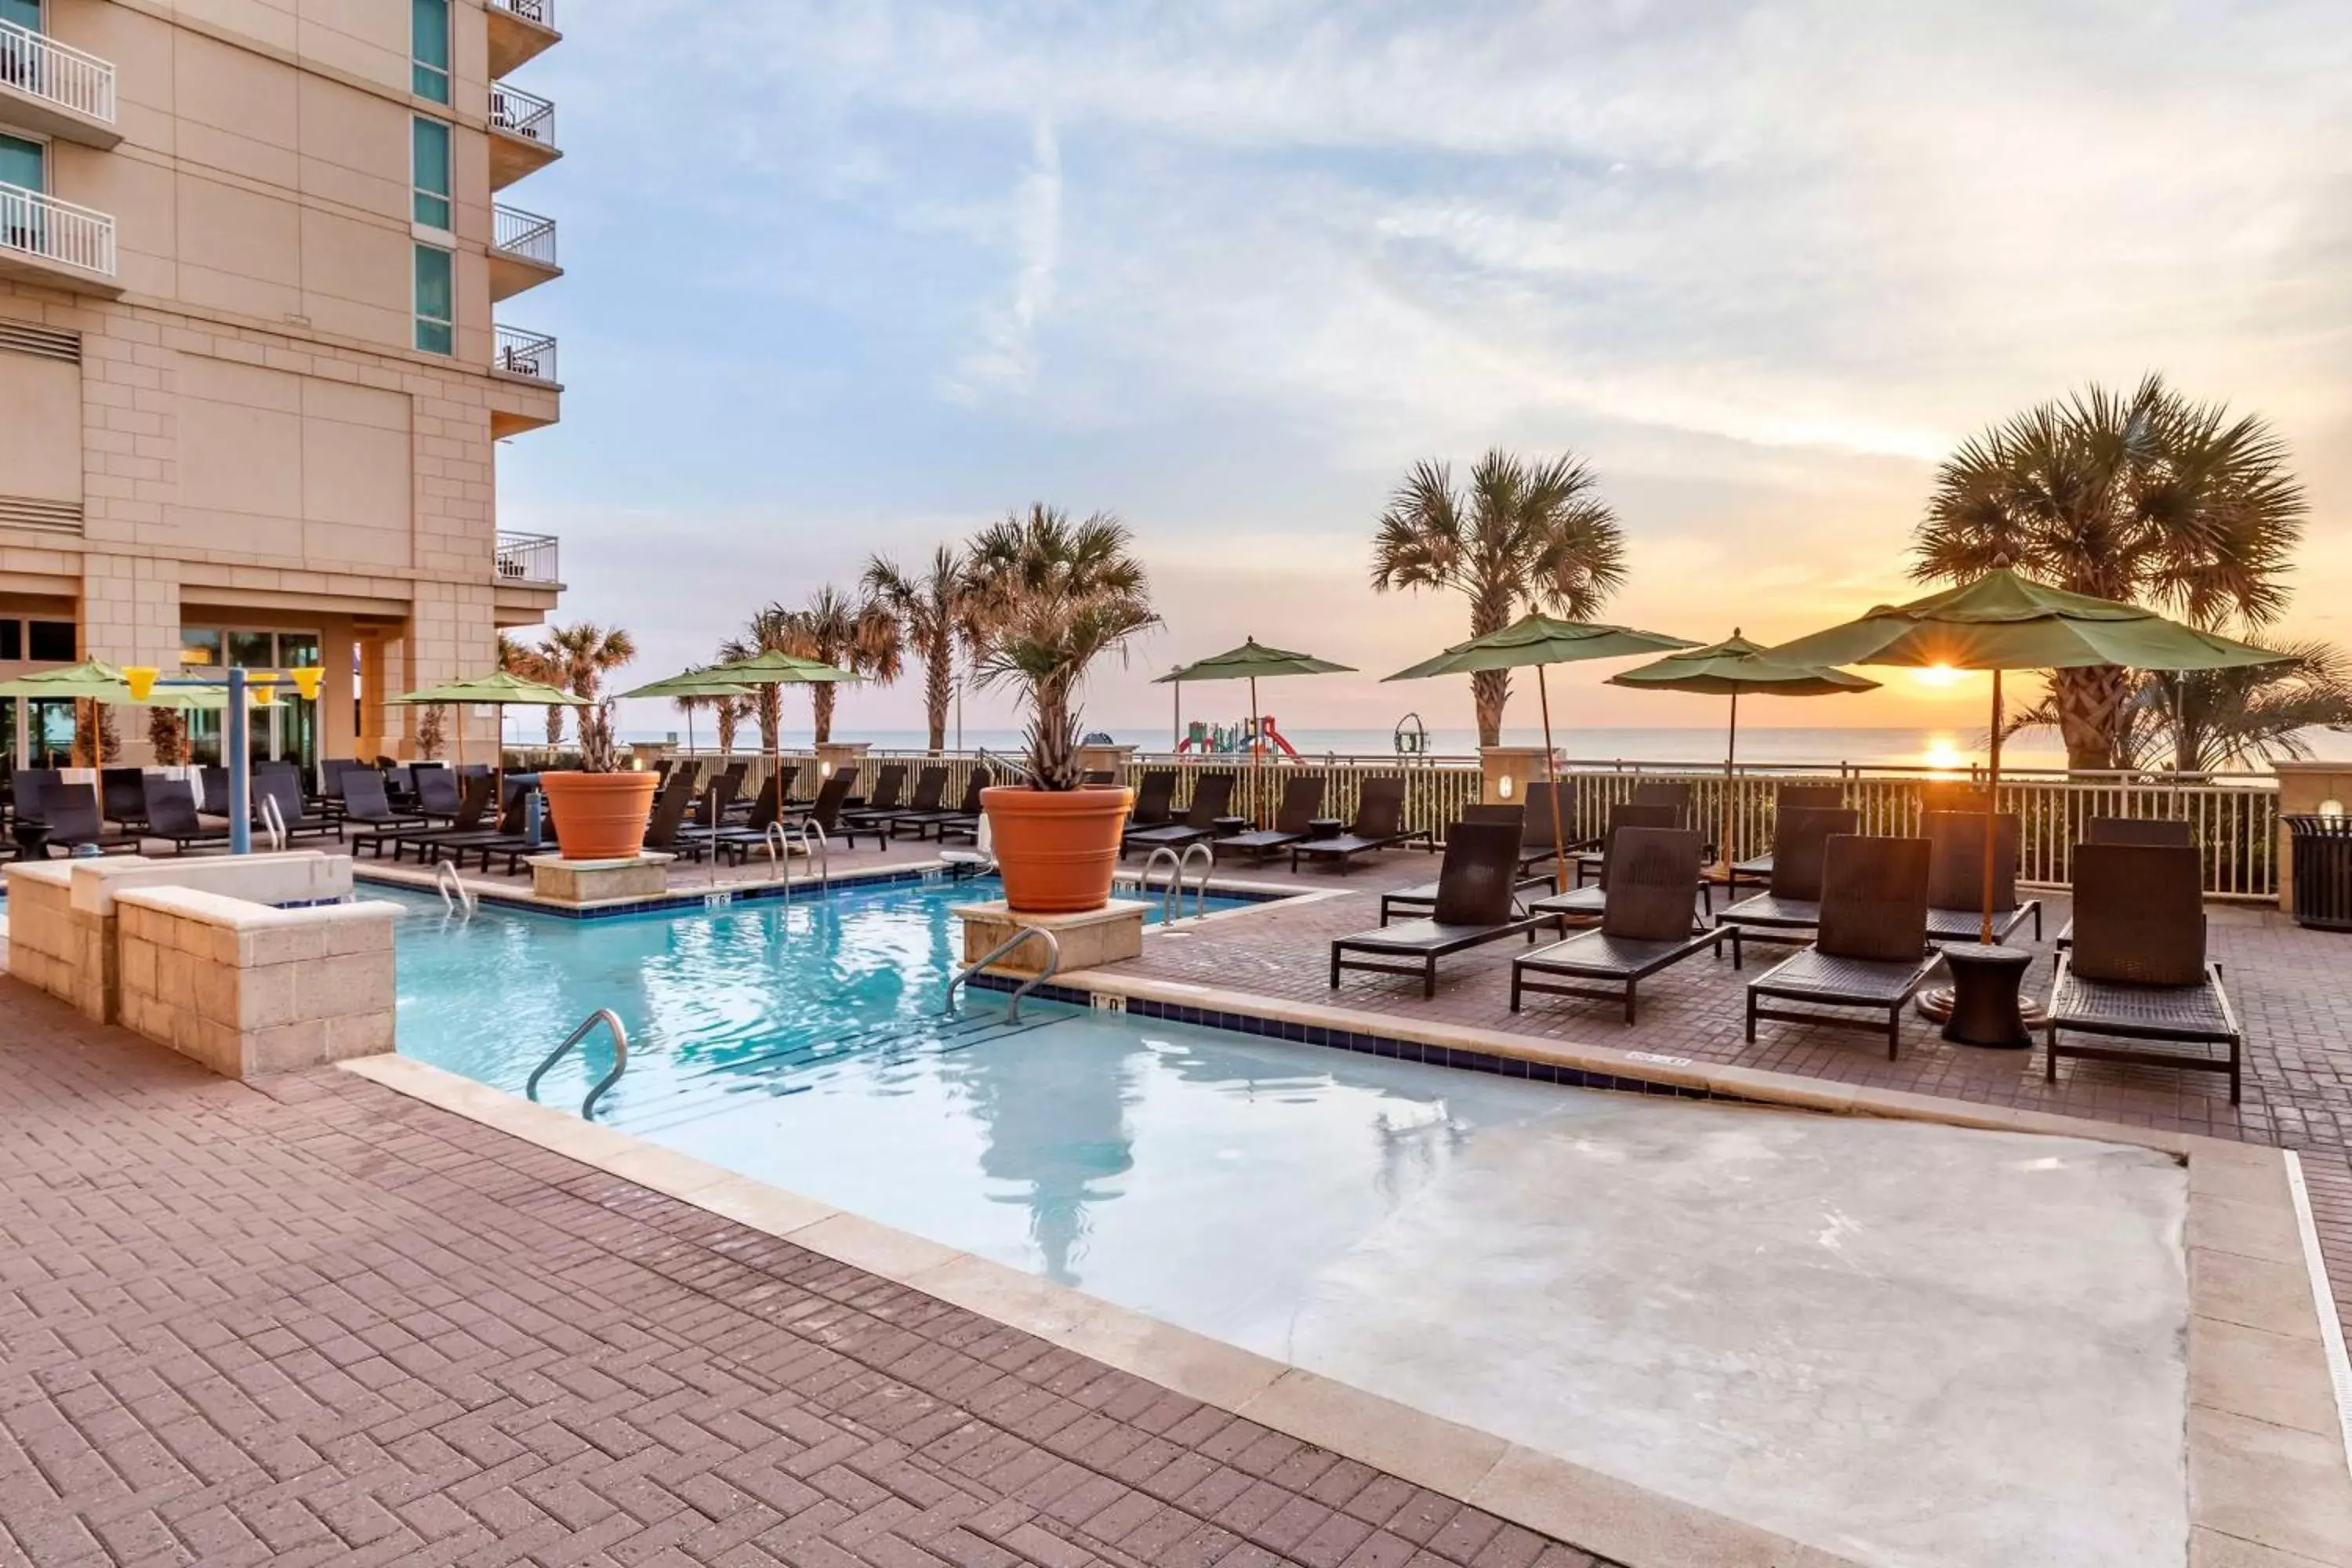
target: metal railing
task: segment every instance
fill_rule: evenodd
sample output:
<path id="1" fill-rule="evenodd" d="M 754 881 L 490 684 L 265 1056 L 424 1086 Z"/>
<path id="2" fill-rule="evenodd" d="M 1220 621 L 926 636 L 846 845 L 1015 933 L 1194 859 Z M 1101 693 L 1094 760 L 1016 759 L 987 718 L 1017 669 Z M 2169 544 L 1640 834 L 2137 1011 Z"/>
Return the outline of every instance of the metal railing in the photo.
<path id="1" fill-rule="evenodd" d="M 489 122 L 493 130 L 551 148 L 555 146 L 554 104 L 551 101 L 500 82 L 491 88 Z"/>
<path id="2" fill-rule="evenodd" d="M 117 270 L 114 217 L 13 184 L 0 184 L 0 247 L 112 278 Z"/>
<path id="3" fill-rule="evenodd" d="M 493 247 L 498 252 L 552 269 L 559 266 L 557 256 L 557 226 L 554 219 L 502 205 L 494 205 Z"/>
<path id="4" fill-rule="evenodd" d="M 583 1120 L 592 1120 L 595 1102 L 621 1079 L 628 1063 L 628 1039 L 625 1026 L 610 1009 L 601 1008 L 592 1014 L 540 1063 L 526 1081 L 526 1097 L 536 1102 L 539 1080 L 567 1053 L 586 1038 L 600 1023 L 609 1030 L 615 1057 L 613 1068 L 588 1091 L 580 1112 Z"/>
<path id="5" fill-rule="evenodd" d="M 555 536 L 501 531 L 496 537 L 496 574 L 499 580 L 511 583 L 560 585 L 560 540 Z"/>
<path id="6" fill-rule="evenodd" d="M 499 324 L 495 330 L 494 368 L 503 373 L 551 384 L 559 383 L 556 340 L 552 337 Z"/>
<path id="7" fill-rule="evenodd" d="M 554 26 L 554 0 L 486 0 L 491 9 L 502 11 L 551 30 Z"/>
<path id="8" fill-rule="evenodd" d="M 454 916 L 469 922 L 478 910 L 478 896 L 464 881 L 456 865 L 448 859 L 436 860 L 433 885 L 444 903 L 445 916 Z"/>
<path id="9" fill-rule="evenodd" d="M 62 44 L 12 22 L 0 21 L 0 85 L 13 88 L 91 119 L 111 125 L 116 121 L 116 70 L 112 63 Z"/>
<path id="10" fill-rule="evenodd" d="M 1006 1021 L 1018 1022 L 1022 1000 L 1058 973 L 1060 955 L 1058 940 L 1051 931 L 1042 927 L 1025 925 L 974 963 L 960 969 L 948 984 L 943 1008 L 944 1016 L 956 1017 L 955 992 L 992 964 L 1031 940 L 1042 940 L 1048 952 L 1043 967 L 1012 992 Z"/>

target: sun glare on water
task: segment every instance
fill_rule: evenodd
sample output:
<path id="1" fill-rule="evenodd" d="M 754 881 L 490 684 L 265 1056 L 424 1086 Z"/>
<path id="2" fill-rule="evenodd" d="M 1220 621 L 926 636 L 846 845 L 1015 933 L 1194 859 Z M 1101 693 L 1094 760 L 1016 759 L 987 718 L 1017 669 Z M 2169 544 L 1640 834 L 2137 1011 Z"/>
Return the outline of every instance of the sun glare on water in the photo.
<path id="1" fill-rule="evenodd" d="M 1952 737 L 1938 734 L 1930 737 L 1922 754 L 1924 764 L 1930 768 L 1941 771 L 1958 771 L 1966 768 L 1970 761 Z"/>

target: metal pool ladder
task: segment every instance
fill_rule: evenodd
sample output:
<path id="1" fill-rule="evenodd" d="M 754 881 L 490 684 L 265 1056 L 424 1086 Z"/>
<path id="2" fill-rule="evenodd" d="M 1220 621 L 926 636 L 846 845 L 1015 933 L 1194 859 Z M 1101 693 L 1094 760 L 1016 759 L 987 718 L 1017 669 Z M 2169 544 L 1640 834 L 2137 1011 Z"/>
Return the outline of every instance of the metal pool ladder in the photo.
<path id="1" fill-rule="evenodd" d="M 446 859 L 436 862 L 434 884 L 444 903 L 445 915 L 456 914 L 469 921 L 478 911 L 478 896 L 465 884 L 454 863 Z"/>
<path id="2" fill-rule="evenodd" d="M 614 1012 L 607 1008 L 601 1008 L 593 1013 L 542 1060 L 527 1080 L 526 1096 L 536 1102 L 536 1090 L 541 1079 L 568 1052 L 583 1041 L 601 1022 L 610 1032 L 615 1058 L 611 1070 L 588 1091 L 581 1109 L 583 1120 L 593 1120 L 593 1110 L 598 1100 L 619 1080 L 627 1067 L 628 1043 L 625 1028 Z"/>
<path id="3" fill-rule="evenodd" d="M 1214 867 L 1213 851 L 1204 844 L 1193 843 L 1181 852 L 1170 846 L 1156 847 L 1148 858 L 1139 880 L 1139 890 L 1149 895 L 1153 869 L 1164 859 L 1171 866 L 1171 879 L 1163 893 L 1161 924 L 1163 931 L 1181 918 L 1184 881 L 1188 868 L 1197 853 L 1204 865 L 1195 889 L 1195 919 L 1205 914 L 1209 881 Z"/>
<path id="4" fill-rule="evenodd" d="M 821 824 L 810 818 L 793 829 L 780 824 L 772 825 L 764 841 L 774 871 L 782 881 L 784 901 L 788 907 L 793 897 L 789 868 L 790 847 L 797 841 L 803 854 L 815 862 L 820 897 L 829 890 L 829 840 Z"/>
<path id="5" fill-rule="evenodd" d="M 289 835 L 282 811 L 275 795 L 264 795 L 261 799 L 258 814 L 265 835 L 274 851 L 283 851 L 288 846 Z"/>
<path id="6" fill-rule="evenodd" d="M 1041 971 L 1013 990 L 1008 1008 L 1007 1023 L 1019 1021 L 1021 1001 L 1058 972 L 1060 952 L 1058 942 L 1052 931 L 1041 927 L 1023 927 L 974 963 L 959 970 L 947 987 L 943 1012 L 946 1016 L 957 1017 L 955 1000 L 957 990 L 989 965 L 1033 939 L 1042 940 L 1047 947 L 1046 962 Z"/>

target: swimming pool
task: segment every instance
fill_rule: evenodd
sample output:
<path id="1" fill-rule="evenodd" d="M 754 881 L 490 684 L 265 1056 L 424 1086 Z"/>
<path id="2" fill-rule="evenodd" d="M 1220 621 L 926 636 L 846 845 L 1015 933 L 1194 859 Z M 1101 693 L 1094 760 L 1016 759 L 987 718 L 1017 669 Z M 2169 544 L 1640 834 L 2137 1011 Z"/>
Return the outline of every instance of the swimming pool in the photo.
<path id="1" fill-rule="evenodd" d="M 976 996 L 960 1023 L 937 1016 L 956 932 L 945 909 L 975 890 L 897 886 L 814 901 L 587 923 L 486 910 L 469 926 L 411 919 L 400 935 L 401 1051 L 509 1090 L 590 1006 L 611 1004 L 631 1026 L 635 1057 L 598 1120 L 732 1170 L 1866 1563 L 2179 1564 L 2185 1555 L 2183 1172 L 2165 1156 L 2117 1145 L 1583 1091 L 1061 1005 L 1034 1005 L 1010 1026 L 1000 996 Z M 576 1108 L 588 1073 L 567 1061 L 541 1098 Z"/>

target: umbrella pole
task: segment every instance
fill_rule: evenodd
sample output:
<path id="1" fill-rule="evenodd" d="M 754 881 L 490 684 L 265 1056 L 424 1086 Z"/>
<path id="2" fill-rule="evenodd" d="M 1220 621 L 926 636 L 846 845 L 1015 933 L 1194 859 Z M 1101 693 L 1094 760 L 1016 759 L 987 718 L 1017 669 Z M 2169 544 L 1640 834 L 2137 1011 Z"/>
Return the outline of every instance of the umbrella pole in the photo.
<path id="1" fill-rule="evenodd" d="M 1732 888 L 1734 879 L 1733 868 L 1736 858 L 1733 838 L 1735 822 L 1736 756 L 1738 693 L 1736 688 L 1730 694 L 1729 726 L 1727 735 L 1721 842 L 1719 851 L 1723 866 L 1723 879 L 1727 889 Z"/>
<path id="2" fill-rule="evenodd" d="M 1559 780 L 1554 764 L 1554 750 L 1544 665 L 1536 666 L 1544 734 L 1544 764 L 1553 833 L 1556 892 L 1564 894 L 1568 891 L 1566 855 L 1559 794 Z"/>
<path id="3" fill-rule="evenodd" d="M 1979 942 L 1990 947 L 1993 942 L 1994 860 L 1997 850 L 1997 795 L 2000 779 L 2002 715 L 2001 671 L 1997 668 L 1991 671 L 1992 681 L 1991 697 L 1992 717 L 1989 752 L 1989 782 L 1986 797 L 1983 845 L 1982 909 Z"/>
<path id="4" fill-rule="evenodd" d="M 1248 731 L 1251 746 L 1250 780 L 1251 798 L 1249 807 L 1252 827 L 1259 826 L 1262 792 L 1259 770 L 1265 746 L 1258 710 L 1256 679 L 1254 674 L 1248 680 L 1251 711 Z"/>
<path id="5" fill-rule="evenodd" d="M 1171 682 L 1171 752 L 1181 750 L 1182 740 L 1182 728 L 1181 713 L 1181 680 Z"/>

